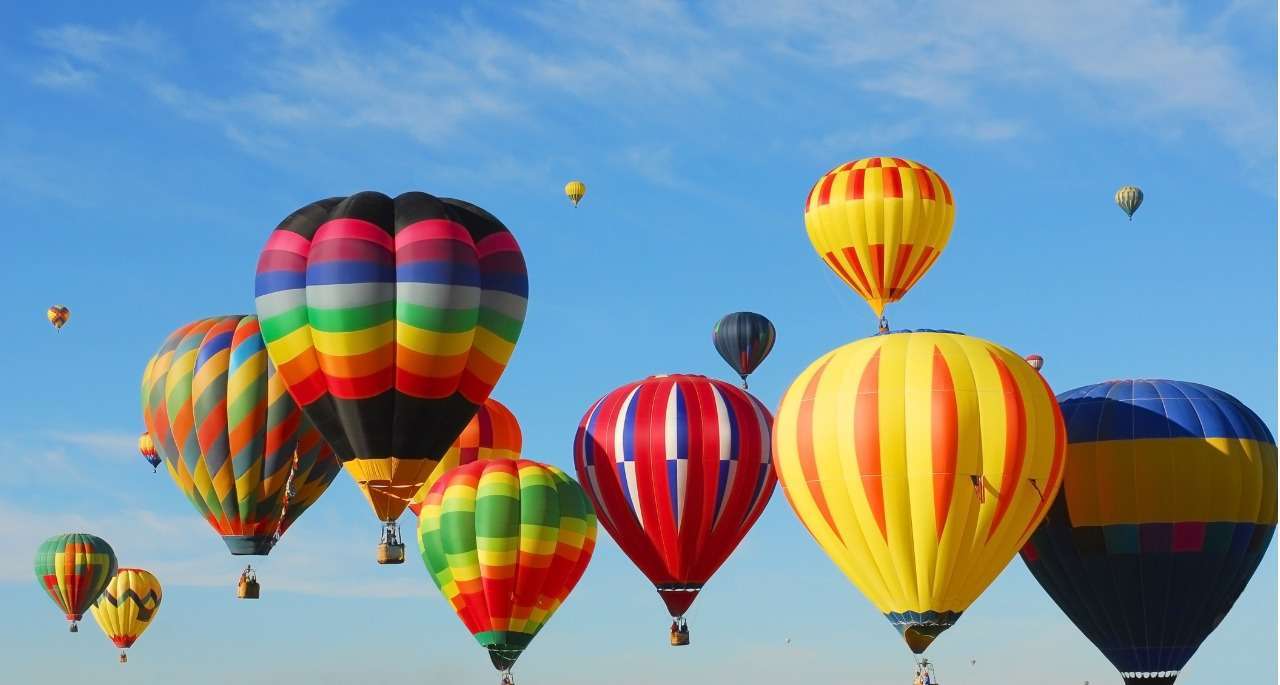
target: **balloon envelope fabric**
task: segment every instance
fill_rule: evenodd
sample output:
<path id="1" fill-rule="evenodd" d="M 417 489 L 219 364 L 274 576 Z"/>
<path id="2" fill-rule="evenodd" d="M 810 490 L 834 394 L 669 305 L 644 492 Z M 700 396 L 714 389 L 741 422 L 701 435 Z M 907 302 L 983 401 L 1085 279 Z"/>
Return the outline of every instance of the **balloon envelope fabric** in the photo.
<path id="1" fill-rule="evenodd" d="M 166 340 L 144 370 L 142 386 L 144 421 L 172 479 L 224 541 L 233 555 L 265 555 L 271 550 L 283 529 L 322 493 L 339 469 L 335 457 L 289 396 L 268 358 L 255 316 L 232 315 L 199 320 L 176 330 Z M 290 502 L 287 497 L 287 483 L 294 472 L 300 446 L 309 465 L 302 489 Z"/>
<path id="2" fill-rule="evenodd" d="M 1274 438 L 1259 417 L 1229 394 L 1197 383 L 1163 380 L 1116 380 L 1078 388 L 1058 396 L 1069 435 L 1069 455 L 1063 487 L 1047 516 L 1021 553 L 1029 569 L 1062 610 L 1119 670 L 1127 683 L 1169 684 L 1231 608 L 1259 564 L 1273 536 L 1276 522 L 1277 453 Z"/>
<path id="3" fill-rule="evenodd" d="M 950 627 L 1007 565 L 1040 521 L 1061 481 L 1065 454 L 1065 432 L 1057 404 L 1047 384 L 1020 356 L 995 343 L 956 333 L 933 331 L 899 331 L 855 341 L 823 355 L 797 377 L 780 402 L 774 432 L 776 469 L 785 495 L 806 528 L 844 573 L 899 631 L 915 654 L 922 653 L 940 633 Z"/>
<path id="4" fill-rule="evenodd" d="M 872 157 L 849 162 L 833 169 L 815 183 L 806 201 L 804 217 L 810 242 L 829 267 L 869 304 L 878 317 L 883 315 L 885 305 L 899 300 L 929 270 L 948 243 L 956 212 L 950 188 L 937 173 L 921 163 L 894 157 Z"/>
<path id="5" fill-rule="evenodd" d="M 770 432 L 773 417 L 756 398 L 734 385 L 698 375 L 675 374 L 654 376 L 616 388 L 592 405 L 583 417 L 575 439 L 574 454 L 576 469 L 606 530 L 637 567 L 653 582 L 673 618 L 685 614 L 706 582 L 729 557 L 765 509 L 777 482 L 771 465 Z"/>
<path id="6" fill-rule="evenodd" d="M 745 384 L 747 376 L 755 370 L 771 351 L 776 339 L 776 331 L 772 323 L 764 316 L 751 312 L 736 312 L 727 315 L 718 321 L 713 331 L 713 343 L 718 353 L 738 374 Z"/>
<path id="7" fill-rule="evenodd" d="M 76 631 L 76 625 L 117 572 L 117 559 L 111 547 L 105 540 L 87 533 L 66 533 L 49 538 L 40 545 L 35 558 L 34 569 L 37 580 L 71 623 L 71 631 Z"/>
<path id="8" fill-rule="evenodd" d="M 146 570 L 134 568 L 121 568 L 91 608 L 92 615 L 104 633 L 122 651 L 132 646 L 138 638 L 150 625 L 160 605 L 163 595 L 162 588 L 157 578 Z"/>
<path id="9" fill-rule="evenodd" d="M 562 603 L 584 573 L 595 546 L 596 520 L 592 507 L 578 483 L 557 468 L 527 459 L 479 461 L 448 471 L 428 492 L 419 521 L 418 535 L 423 560 L 433 580 L 478 642 L 488 649 L 494 667 L 506 672 Z"/>
<path id="10" fill-rule="evenodd" d="M 523 324 L 528 294 L 526 266 L 517 242 L 504 225 L 485 210 L 462 201 L 410 191 L 393 199 L 375 191 L 314 202 L 288 216 L 270 236 L 257 265 L 256 302 L 268 348 L 289 390 L 327 440 L 368 499 L 378 519 L 390 524 L 397 519 L 493 388 L 512 353 Z"/>
<path id="11" fill-rule="evenodd" d="M 498 459 L 514 460 L 519 458 L 522 445 L 521 429 L 513 413 L 504 405 L 490 396 L 482 405 L 455 442 L 450 448 L 409 506 L 415 516 L 420 514 L 423 501 L 433 485 L 443 474 L 456 467 L 479 461 Z"/>

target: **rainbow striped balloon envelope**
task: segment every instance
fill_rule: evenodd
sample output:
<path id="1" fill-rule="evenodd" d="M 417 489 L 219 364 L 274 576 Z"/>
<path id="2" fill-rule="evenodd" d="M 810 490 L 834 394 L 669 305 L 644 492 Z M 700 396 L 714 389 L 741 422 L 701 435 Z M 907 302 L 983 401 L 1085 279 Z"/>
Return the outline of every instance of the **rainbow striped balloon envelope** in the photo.
<path id="1" fill-rule="evenodd" d="M 515 238 L 501 222 L 485 210 L 463 201 L 411 192 L 392 198 L 375 191 L 314 202 L 288 216 L 270 236 L 257 264 L 256 303 L 268 349 L 288 389 L 333 448 L 368 499 L 376 515 L 398 539 L 394 523 L 494 387 L 510 358 L 524 321 L 528 292 L 525 262 Z"/>
<path id="2" fill-rule="evenodd" d="M 1170 684 L 1205 639 L 1229 611 L 1258 566 L 1274 534 L 1277 517 L 1277 448 L 1272 434 L 1257 415 L 1229 394 L 1201 384 L 1166 380 L 1115 380 L 1074 389 L 1059 396 L 1070 443 L 1063 487 L 1045 519 L 1020 554 L 1035 577 L 1064 612 L 1130 682 L 1153 685 Z"/>
<path id="3" fill-rule="evenodd" d="M 558 468 L 532 461 L 531 459 L 476 461 L 447 472 L 427 494 L 419 521 L 418 533 L 422 558 L 432 578 L 470 632 L 489 653 L 493 665 L 505 675 L 573 589 L 587 568 L 596 542 L 596 516 L 581 486 Z"/>

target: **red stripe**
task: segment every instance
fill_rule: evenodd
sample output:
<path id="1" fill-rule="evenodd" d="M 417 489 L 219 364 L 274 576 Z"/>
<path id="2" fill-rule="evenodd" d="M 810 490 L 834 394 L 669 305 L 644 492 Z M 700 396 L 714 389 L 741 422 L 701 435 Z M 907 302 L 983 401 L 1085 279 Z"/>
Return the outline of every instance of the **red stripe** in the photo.
<path id="1" fill-rule="evenodd" d="M 935 508 L 936 531 L 938 539 L 942 537 L 953 495 L 958 447 L 958 411 L 953 382 L 948 365 L 940 349 L 935 346 L 933 360 L 931 423 L 931 449 L 933 465 L 933 493 Z"/>
<path id="2" fill-rule="evenodd" d="M 867 168 L 878 168 L 882 166 L 882 158 L 878 157 L 868 159 Z"/>
<path id="3" fill-rule="evenodd" d="M 872 274 L 875 279 L 875 286 L 874 294 L 880 296 L 885 295 L 884 260 L 884 244 L 872 244 L 868 246 L 872 260 Z"/>
<path id="4" fill-rule="evenodd" d="M 846 247 L 841 250 L 854 271 L 855 275 L 862 287 L 861 291 L 865 297 L 871 297 L 874 293 L 868 280 L 861 266 L 857 253 L 853 247 Z"/>
<path id="5" fill-rule="evenodd" d="M 1026 454 L 1026 419 L 1023 399 L 1009 369 L 993 350 L 988 351 L 997 369 L 1001 382 L 1006 416 L 1004 465 L 998 495 L 996 509 L 986 538 L 987 542 L 994 536 L 1020 485 L 1021 474 Z"/>
<path id="6" fill-rule="evenodd" d="M 861 295 L 867 296 L 860 285 L 854 279 L 843 267 L 833 253 L 827 252 L 824 258 L 828 264 L 841 278 L 846 283 Z"/>
<path id="7" fill-rule="evenodd" d="M 846 187 L 846 200 L 860 200 L 864 197 L 866 169 L 856 169 L 851 172 L 851 177 Z"/>
<path id="8" fill-rule="evenodd" d="M 888 293 L 891 298 L 895 298 L 904 292 L 902 286 L 902 276 L 905 269 L 910 260 L 914 246 L 910 244 L 903 244 L 899 246 L 893 274 L 889 281 Z"/>
<path id="9" fill-rule="evenodd" d="M 822 180 L 818 195 L 818 206 L 824 206 L 828 204 L 830 199 L 831 188 L 835 179 L 835 175 L 828 175 Z"/>
<path id="10" fill-rule="evenodd" d="M 910 164 L 905 160 L 901 158 L 893 157 L 891 159 L 895 165 L 895 166 L 900 167 L 910 167 Z"/>
<path id="11" fill-rule="evenodd" d="M 819 478 L 815 449 L 813 439 L 814 423 L 813 406 L 819 382 L 829 364 L 829 360 L 822 364 L 807 383 L 800 399 L 796 423 L 797 433 L 797 460 L 800 466 L 805 483 L 816 507 L 832 531 L 843 544 L 843 540 L 830 512 Z"/>
<path id="12" fill-rule="evenodd" d="M 1043 377 L 1036 374 L 1051 402 L 1051 407 L 1054 419 L 1054 451 L 1047 482 L 1039 485 L 1043 494 L 1043 498 L 1022 534 L 1023 538 L 1028 536 L 1034 527 L 1039 524 L 1045 511 L 1052 503 L 1060 486 L 1064 471 L 1066 450 L 1066 433 L 1064 421 L 1059 407 L 1050 387 Z"/>
<path id="13" fill-rule="evenodd" d="M 936 254 L 934 248 L 930 246 L 924 246 L 915 267 L 904 283 L 899 288 L 902 293 L 908 291 L 919 279 L 936 258 Z"/>
<path id="14" fill-rule="evenodd" d="M 943 195 L 945 204 L 949 205 L 953 204 L 952 194 L 948 185 L 940 176 L 936 176 L 937 180 L 943 191 Z"/>
<path id="15" fill-rule="evenodd" d="M 934 200 L 936 197 L 934 186 L 927 170 L 922 168 L 916 168 L 914 170 L 920 194 L 923 199 Z"/>
<path id="16" fill-rule="evenodd" d="M 896 167 L 886 167 L 882 171 L 883 196 L 886 198 L 902 198 L 902 183 L 900 174 L 900 170 Z"/>
<path id="17" fill-rule="evenodd" d="M 887 541 L 884 506 L 880 444 L 878 406 L 878 365 L 880 350 L 876 350 L 860 377 L 854 412 L 854 436 L 858 468 L 869 506 L 877 523 L 883 538 Z"/>

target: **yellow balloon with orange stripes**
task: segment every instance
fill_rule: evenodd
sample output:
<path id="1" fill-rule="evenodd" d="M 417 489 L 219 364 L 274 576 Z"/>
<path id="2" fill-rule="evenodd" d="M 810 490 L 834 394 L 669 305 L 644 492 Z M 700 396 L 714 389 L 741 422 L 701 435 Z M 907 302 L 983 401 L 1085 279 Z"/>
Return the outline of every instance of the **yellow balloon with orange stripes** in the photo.
<path id="1" fill-rule="evenodd" d="M 805 208 L 805 225 L 816 252 L 841 279 L 866 300 L 878 317 L 883 317 L 885 305 L 899 300 L 932 266 L 948 242 L 954 221 L 955 209 L 951 189 L 939 175 L 921 163 L 894 157 L 869 157 L 840 165 L 819 179 L 810 191 Z"/>
<path id="2" fill-rule="evenodd" d="M 774 423 L 774 464 L 786 498 L 808 531 L 852 582 L 900 632 L 913 652 L 920 654 L 984 591 L 1024 544 L 1046 512 L 1061 483 L 1065 464 L 1066 436 L 1061 413 L 1049 385 L 1019 355 L 995 343 L 949 331 L 904 331 L 878 335 L 849 343 L 822 356 L 797 377 L 781 401 Z"/>

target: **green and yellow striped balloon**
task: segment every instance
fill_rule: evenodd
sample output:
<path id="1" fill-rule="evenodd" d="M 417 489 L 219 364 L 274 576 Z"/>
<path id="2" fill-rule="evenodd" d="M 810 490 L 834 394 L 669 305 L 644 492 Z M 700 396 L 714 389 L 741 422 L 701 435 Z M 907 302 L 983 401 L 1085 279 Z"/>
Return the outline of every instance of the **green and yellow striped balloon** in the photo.
<path id="1" fill-rule="evenodd" d="M 77 632 L 77 623 L 107 586 L 117 571 L 117 559 L 111 547 L 105 540 L 87 533 L 66 533 L 46 539 L 38 549 L 34 563 L 35 574 L 42 587 L 71 623 L 70 632 Z"/>
<path id="2" fill-rule="evenodd" d="M 437 586 L 481 645 L 488 649 L 493 665 L 505 674 L 577 583 L 589 563 L 596 541 L 596 515 L 581 486 L 558 468 L 529 460 L 477 461 L 449 471 L 428 491 L 419 521 L 419 540 L 425 565 Z"/>

